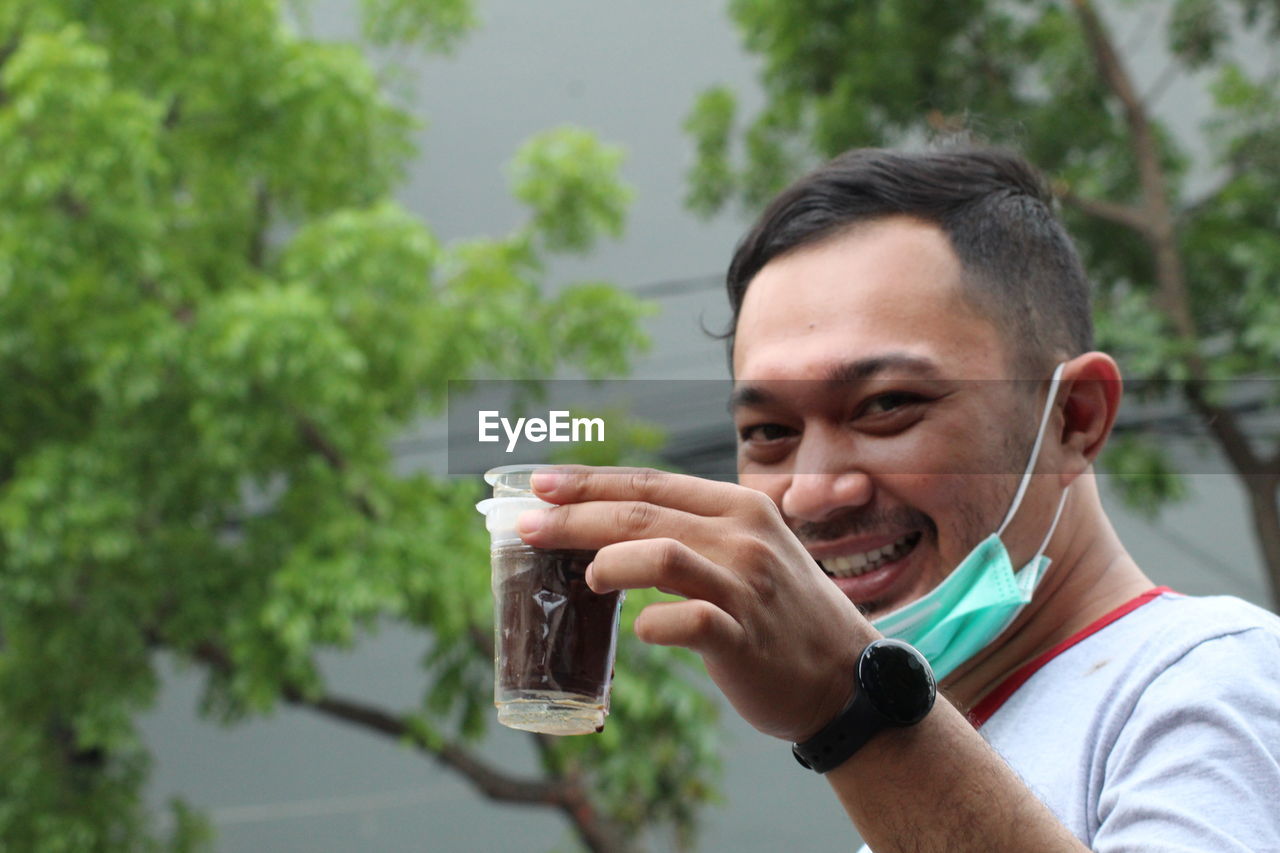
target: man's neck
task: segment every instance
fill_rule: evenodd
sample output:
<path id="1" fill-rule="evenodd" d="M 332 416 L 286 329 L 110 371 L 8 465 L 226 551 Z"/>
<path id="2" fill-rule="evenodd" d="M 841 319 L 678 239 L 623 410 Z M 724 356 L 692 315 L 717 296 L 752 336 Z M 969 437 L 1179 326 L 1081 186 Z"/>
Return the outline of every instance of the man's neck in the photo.
<path id="1" fill-rule="evenodd" d="M 1067 508 L 1071 520 L 1057 531 L 1047 552 L 1054 560 L 1031 603 L 999 639 L 943 682 L 942 689 L 954 705 L 965 713 L 1023 665 L 1153 586 L 1123 547 L 1102 508 L 1092 472 L 1077 479 Z"/>

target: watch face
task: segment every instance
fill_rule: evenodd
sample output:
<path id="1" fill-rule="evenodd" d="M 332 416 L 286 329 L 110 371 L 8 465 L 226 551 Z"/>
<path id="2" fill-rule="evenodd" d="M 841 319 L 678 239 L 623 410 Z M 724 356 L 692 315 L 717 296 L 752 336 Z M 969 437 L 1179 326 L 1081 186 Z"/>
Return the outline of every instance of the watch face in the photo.
<path id="1" fill-rule="evenodd" d="M 859 682 L 865 686 L 868 698 L 878 711 L 890 720 L 900 725 L 909 725 L 922 719 L 932 706 L 936 695 L 936 684 L 931 670 L 921 654 L 908 644 L 891 639 L 874 642 L 861 657 L 859 668 Z"/>

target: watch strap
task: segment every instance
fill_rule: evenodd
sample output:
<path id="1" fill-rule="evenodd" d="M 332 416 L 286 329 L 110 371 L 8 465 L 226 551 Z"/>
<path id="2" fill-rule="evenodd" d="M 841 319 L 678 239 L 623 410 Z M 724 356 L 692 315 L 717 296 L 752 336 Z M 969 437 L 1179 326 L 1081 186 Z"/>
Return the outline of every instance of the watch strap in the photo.
<path id="1" fill-rule="evenodd" d="M 792 754 L 801 765 L 822 775 L 841 765 L 877 733 L 890 724 L 868 701 L 863 687 L 859 684 L 855 686 L 854 696 L 842 711 L 818 733 L 804 742 L 792 746 Z"/>
<path id="2" fill-rule="evenodd" d="M 853 696 L 842 711 L 820 731 L 803 743 L 793 744 L 792 753 L 802 766 L 823 774 L 841 765 L 868 741 L 884 729 L 911 726 L 923 719 L 932 708 L 936 697 L 936 683 L 929 663 L 920 652 L 907 643 L 892 638 L 881 638 L 869 644 L 860 655 L 855 670 L 855 687 Z"/>

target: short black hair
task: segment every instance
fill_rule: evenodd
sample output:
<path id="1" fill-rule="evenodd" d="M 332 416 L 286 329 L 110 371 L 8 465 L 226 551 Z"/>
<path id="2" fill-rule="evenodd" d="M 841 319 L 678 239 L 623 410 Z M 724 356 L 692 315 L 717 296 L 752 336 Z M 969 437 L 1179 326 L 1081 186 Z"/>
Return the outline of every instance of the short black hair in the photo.
<path id="1" fill-rule="evenodd" d="M 1060 359 L 1093 349 L 1090 286 L 1075 246 L 1053 210 L 1053 198 L 1044 178 L 1019 155 L 999 148 L 952 148 L 919 152 L 861 148 L 844 153 L 792 184 L 775 198 L 738 246 L 725 279 L 733 317 L 728 339 L 731 351 L 740 308 L 751 280 L 770 261 L 793 250 L 826 240 L 858 224 L 894 216 L 908 216 L 936 225 L 944 232 L 964 271 L 964 296 L 1004 330 L 1012 369 L 1034 379 Z"/>

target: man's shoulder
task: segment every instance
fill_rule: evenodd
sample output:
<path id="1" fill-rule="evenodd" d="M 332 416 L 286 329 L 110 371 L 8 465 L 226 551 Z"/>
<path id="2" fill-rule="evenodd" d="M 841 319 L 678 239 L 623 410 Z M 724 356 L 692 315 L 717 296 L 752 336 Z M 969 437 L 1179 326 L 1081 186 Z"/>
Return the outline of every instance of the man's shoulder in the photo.
<path id="1" fill-rule="evenodd" d="M 980 714 L 985 732 L 995 739 L 1017 732 L 1026 722 L 1051 718 L 1093 728 L 1125 721 L 1142 700 L 1168 689 L 1206 701 L 1246 684 L 1263 691 L 1280 691 L 1280 616 L 1233 596 L 1188 596 L 1165 590 L 1128 603 L 1043 661 L 995 708 Z"/>
<path id="2" fill-rule="evenodd" d="M 1204 662 L 1211 658 L 1232 672 L 1259 667 L 1280 673 L 1280 616 L 1234 596 L 1189 596 L 1170 591 L 1163 591 L 1091 633 L 1049 663 L 1039 685 L 1051 689 L 1064 681 L 1089 687 L 1116 700 L 1118 693 L 1142 693 L 1151 682 L 1161 677 L 1194 678 L 1197 672 L 1208 679 L 1216 674 L 1204 672 Z"/>
<path id="3" fill-rule="evenodd" d="M 1115 634 L 1111 639 L 1120 639 L 1124 634 L 1137 641 L 1136 646 L 1144 646 L 1165 657 L 1215 639 L 1255 631 L 1258 638 L 1269 637 L 1280 643 L 1280 616 L 1242 599 L 1229 595 L 1191 596 L 1165 590 L 1150 602 L 1114 624 Z"/>
<path id="4" fill-rule="evenodd" d="M 992 718 L 997 730 L 1024 720 L 1066 714 L 1089 726 L 1096 737 L 1102 729 L 1125 725 L 1139 704 L 1149 706 L 1154 695 L 1166 700 L 1177 693 L 1180 705 L 1214 702 L 1239 689 L 1259 690 L 1280 696 L 1280 616 L 1232 596 L 1188 596 L 1165 590 L 1091 633 L 1047 662 L 1006 704 L 1005 712 Z"/>
<path id="5" fill-rule="evenodd" d="M 1280 616 L 1234 596 L 1188 596 L 1166 591 L 1098 634 L 1099 643 L 1122 660 L 1128 658 L 1119 681 L 1142 693 L 1155 681 L 1189 684 L 1203 680 L 1221 682 L 1239 673 L 1272 681 L 1280 680 Z"/>
<path id="6" fill-rule="evenodd" d="M 1165 594 L 1153 601 L 1145 619 L 1149 633 L 1135 652 L 1130 681 L 1119 680 L 1090 729 L 1095 736 L 1085 762 L 1090 779 L 1097 780 L 1090 800 L 1100 828 L 1093 840 L 1108 849 L 1142 849 L 1157 841 L 1157 833 L 1186 849 L 1210 849 L 1213 843 L 1237 849 L 1274 849 L 1279 829 L 1270 806 L 1280 788 L 1280 682 L 1280 617 L 1245 601 L 1228 596 L 1194 597 Z M 1236 845 L 1221 844 L 1228 835 L 1236 840 Z"/>

